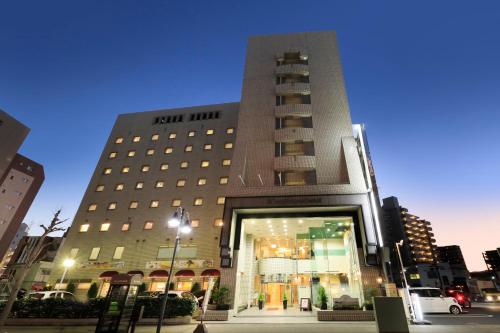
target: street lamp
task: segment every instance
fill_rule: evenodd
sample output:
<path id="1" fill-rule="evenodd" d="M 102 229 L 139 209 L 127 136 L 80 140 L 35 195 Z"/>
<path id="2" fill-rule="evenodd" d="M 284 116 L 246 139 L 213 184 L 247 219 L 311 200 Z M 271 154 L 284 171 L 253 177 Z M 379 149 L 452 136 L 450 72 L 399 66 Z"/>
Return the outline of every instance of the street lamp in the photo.
<path id="1" fill-rule="evenodd" d="M 68 270 L 75 264 L 75 260 L 71 259 L 65 259 L 63 262 L 64 271 L 63 272 L 61 279 L 59 283 L 56 287 L 56 291 L 59 291 L 60 287 L 61 286 L 66 275 Z"/>
<path id="2" fill-rule="evenodd" d="M 380 292 L 380 296 L 384 296 L 384 293 L 382 285 L 383 281 L 383 280 L 382 276 L 378 276 L 376 279 L 376 281 L 378 285 Z"/>
<path id="3" fill-rule="evenodd" d="M 188 234 L 192 231 L 191 224 L 191 220 L 189 219 L 189 215 L 183 207 L 179 207 L 174 213 L 167 223 L 169 228 L 177 228 L 176 238 L 169 272 L 165 288 L 165 292 L 161 304 L 161 308 L 159 318 L 157 324 L 156 333 L 160 333 L 165 312 L 167 304 L 168 295 L 169 287 L 176 255 L 177 249 L 179 245 L 180 239 L 180 234 Z"/>

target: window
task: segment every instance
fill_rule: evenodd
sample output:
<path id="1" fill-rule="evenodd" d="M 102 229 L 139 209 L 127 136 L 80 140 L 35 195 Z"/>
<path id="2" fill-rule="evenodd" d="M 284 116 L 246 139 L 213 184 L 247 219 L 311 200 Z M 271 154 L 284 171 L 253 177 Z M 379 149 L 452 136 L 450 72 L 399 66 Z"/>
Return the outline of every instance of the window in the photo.
<path id="1" fill-rule="evenodd" d="M 95 211 L 97 208 L 97 204 L 93 203 L 89 205 L 87 210 L 90 211 Z"/>
<path id="2" fill-rule="evenodd" d="M 232 149 L 233 147 L 233 143 L 225 143 L 224 148 L 227 149 Z"/>
<path id="3" fill-rule="evenodd" d="M 71 258 L 75 258 L 77 256 L 79 249 L 80 248 L 73 248 L 70 250 L 69 257 Z"/>
<path id="4" fill-rule="evenodd" d="M 155 188 L 163 188 L 164 186 L 164 181 L 157 181 L 155 185 Z"/>
<path id="5" fill-rule="evenodd" d="M 130 223 L 126 222 L 128 223 L 123 223 L 121 229 L 121 231 L 129 231 L 130 227 Z"/>
<path id="6" fill-rule="evenodd" d="M 275 157 L 284 156 L 314 156 L 315 154 L 314 146 L 314 142 L 304 142 L 298 141 L 296 142 L 275 143 Z"/>
<path id="7" fill-rule="evenodd" d="M 188 137 L 194 137 L 195 135 L 195 131 L 189 131 L 188 133 Z"/>
<path id="8" fill-rule="evenodd" d="M 121 173 L 128 173 L 130 171 L 130 167 L 126 166 L 124 166 L 123 168 L 122 166 Z"/>
<path id="9" fill-rule="evenodd" d="M 231 164 L 231 160 L 229 159 L 225 159 L 222 161 L 222 165 L 225 166 L 230 166 Z"/>
<path id="10" fill-rule="evenodd" d="M 144 182 L 137 182 L 135 186 L 135 189 L 143 189 L 144 185 Z"/>
<path id="11" fill-rule="evenodd" d="M 180 168 L 183 169 L 188 168 L 189 163 L 186 161 L 184 161 L 180 163 Z"/>
<path id="12" fill-rule="evenodd" d="M 159 201 L 157 200 L 153 200 L 150 202 L 150 206 L 148 207 L 153 208 L 157 208 L 159 205 Z"/>
<path id="13" fill-rule="evenodd" d="M 107 209 L 110 210 L 115 210 L 117 205 L 117 203 L 115 202 L 111 202 L 110 204 L 109 202 Z"/>
<path id="14" fill-rule="evenodd" d="M 148 165 L 143 165 L 141 168 L 141 172 L 148 172 L 150 170 L 150 166 Z"/>
<path id="15" fill-rule="evenodd" d="M 202 206 L 203 204 L 203 199 L 201 198 L 195 198 L 194 201 L 193 205 L 196 206 Z"/>
<path id="16" fill-rule="evenodd" d="M 90 225 L 88 224 L 84 224 L 80 226 L 79 232 L 88 232 Z"/>
<path id="17" fill-rule="evenodd" d="M 285 116 L 287 117 L 281 118 L 276 118 L 275 123 L 275 128 L 277 129 L 290 128 L 313 128 L 312 119 L 312 117 Z"/>
<path id="18" fill-rule="evenodd" d="M 159 139 L 159 135 L 157 134 L 153 134 L 151 138 L 151 141 L 158 141 Z"/>
<path id="19" fill-rule="evenodd" d="M 201 166 L 202 168 L 206 168 L 209 167 L 209 163 L 210 165 L 209 161 L 205 161 L 207 160 L 201 162 Z"/>
<path id="20" fill-rule="evenodd" d="M 226 131 L 227 134 L 233 134 L 234 132 L 234 128 L 227 128 Z"/>
<path id="21" fill-rule="evenodd" d="M 206 131 L 206 135 L 212 135 L 216 132 L 212 129 L 209 129 Z"/>
<path id="22" fill-rule="evenodd" d="M 217 204 L 220 205 L 224 205 L 225 201 L 225 197 L 221 196 L 217 197 Z"/>
<path id="23" fill-rule="evenodd" d="M 174 207 L 179 207 L 181 204 L 181 200 L 179 199 L 176 199 L 172 200 L 171 206 Z"/>
<path id="24" fill-rule="evenodd" d="M 192 145 L 189 145 L 185 146 L 185 147 L 184 151 L 187 152 L 192 152 L 193 147 Z"/>
<path id="25" fill-rule="evenodd" d="M 169 139 L 175 139 L 176 137 L 176 133 L 170 133 L 169 135 Z"/>
<path id="26" fill-rule="evenodd" d="M 316 173 L 313 169 L 312 171 L 291 171 L 275 172 L 275 185 L 280 186 L 286 186 L 309 185 L 316 185 Z"/>
<path id="27" fill-rule="evenodd" d="M 206 178 L 199 178 L 197 184 L 197 185 L 201 186 L 206 184 Z"/>
<path id="28" fill-rule="evenodd" d="M 123 143 L 123 137 L 118 137 L 117 139 L 116 137 L 115 144 L 119 144 Z"/>
<path id="29" fill-rule="evenodd" d="M 77 284 L 77 289 L 80 290 L 86 290 L 90 289 L 91 283 L 89 282 L 82 282 Z"/>
<path id="30" fill-rule="evenodd" d="M 124 251 L 124 247 L 116 247 L 114 252 L 113 257 L 112 259 L 117 260 L 121 259 Z"/>
<path id="31" fill-rule="evenodd" d="M 134 150 L 130 150 L 129 152 L 128 150 L 127 156 L 130 157 L 134 157 L 136 153 L 136 151 Z"/>
<path id="32" fill-rule="evenodd" d="M 219 182 L 219 184 L 224 185 L 228 183 L 228 177 L 220 177 Z"/>
<path id="33" fill-rule="evenodd" d="M 217 227 L 222 227 L 223 225 L 223 220 L 222 218 L 218 218 L 214 220 L 214 225 Z"/>
<path id="34" fill-rule="evenodd" d="M 161 164 L 160 169 L 161 171 L 165 171 L 168 170 L 168 164 L 164 163 L 165 164 Z"/>
<path id="35" fill-rule="evenodd" d="M 154 149 L 148 149 L 146 152 L 146 156 L 150 156 L 154 155 L 155 151 Z"/>
<path id="36" fill-rule="evenodd" d="M 92 248 L 89 258 L 89 260 L 97 260 L 97 259 L 99 255 L 100 249 L 100 247 L 95 247 L 93 248 Z"/>
<path id="37" fill-rule="evenodd" d="M 199 227 L 199 222 L 201 222 L 197 219 L 193 219 L 195 220 L 191 220 L 191 226 L 192 228 L 196 228 Z"/>
<path id="38" fill-rule="evenodd" d="M 184 179 L 179 179 L 176 184 L 177 187 L 184 187 L 186 182 L 186 180 Z"/>
<path id="39" fill-rule="evenodd" d="M 136 201 L 131 201 L 129 205 L 129 209 L 134 209 L 138 208 L 138 202 Z"/>
<path id="40" fill-rule="evenodd" d="M 154 223 L 153 221 L 146 221 L 144 224 L 144 230 L 149 230 L 153 229 Z"/>
<path id="41" fill-rule="evenodd" d="M 109 159 L 113 159 L 116 158 L 117 154 L 117 152 L 111 152 L 108 157 Z"/>
<path id="42" fill-rule="evenodd" d="M 108 231 L 110 227 L 110 223 L 108 222 L 104 222 L 106 223 L 102 223 L 100 227 L 100 231 L 103 232 Z"/>
<path id="43" fill-rule="evenodd" d="M 166 149 L 165 147 L 164 153 L 167 154 L 171 154 L 173 152 L 173 148 L 171 147 L 167 147 Z"/>
<path id="44" fill-rule="evenodd" d="M 116 184 L 115 189 L 115 191 L 122 191 L 124 188 L 124 184 L 122 183 L 118 183 L 120 184 Z"/>
<path id="45" fill-rule="evenodd" d="M 106 175 L 107 175 L 111 174 L 112 170 L 112 168 L 106 168 L 103 170 L 103 174 Z"/>
<path id="46" fill-rule="evenodd" d="M 139 142 L 141 139 L 141 137 L 139 136 L 134 136 L 132 141 L 135 142 Z"/>
<path id="47" fill-rule="evenodd" d="M 205 144 L 203 149 L 206 150 L 211 150 L 212 148 L 212 144 Z"/>
<path id="48" fill-rule="evenodd" d="M 95 190 L 96 192 L 100 192 L 104 191 L 105 186 L 103 185 L 98 185 Z"/>

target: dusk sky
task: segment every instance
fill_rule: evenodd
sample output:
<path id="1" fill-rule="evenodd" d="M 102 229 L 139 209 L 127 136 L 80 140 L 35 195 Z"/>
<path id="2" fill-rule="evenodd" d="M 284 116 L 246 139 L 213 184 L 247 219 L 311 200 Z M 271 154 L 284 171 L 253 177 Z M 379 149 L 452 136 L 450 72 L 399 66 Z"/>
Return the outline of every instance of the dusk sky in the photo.
<path id="1" fill-rule="evenodd" d="M 460 244 L 470 270 L 484 270 L 481 251 L 500 247 L 500 41 L 500 1 L 228 1 L 66 1 L 5 1 L 0 6 L 0 108 L 30 127 L 31 131 L 20 152 L 45 166 L 46 179 L 25 220 L 29 224 L 33 223 L 32 234 L 40 233 L 38 224 L 47 222 L 58 208 L 63 207 L 62 216 L 72 219 L 77 209 L 117 115 L 155 109 L 239 101 L 247 37 L 254 35 L 325 30 L 336 30 L 338 39 L 353 122 L 366 124 L 378 183 L 382 197 L 393 195 L 411 212 L 432 222 L 438 245 Z"/>

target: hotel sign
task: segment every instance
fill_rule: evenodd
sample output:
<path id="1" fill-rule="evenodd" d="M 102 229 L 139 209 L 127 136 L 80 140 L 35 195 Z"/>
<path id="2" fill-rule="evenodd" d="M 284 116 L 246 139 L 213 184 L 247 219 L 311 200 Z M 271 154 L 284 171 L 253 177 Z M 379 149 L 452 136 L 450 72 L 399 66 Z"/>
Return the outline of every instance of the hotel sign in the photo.
<path id="1" fill-rule="evenodd" d="M 183 269 L 188 268 L 213 268 L 213 259 L 208 259 L 206 260 L 175 260 L 174 265 L 175 268 Z M 148 261 L 145 265 L 145 269 L 166 269 L 171 267 L 171 261 Z"/>

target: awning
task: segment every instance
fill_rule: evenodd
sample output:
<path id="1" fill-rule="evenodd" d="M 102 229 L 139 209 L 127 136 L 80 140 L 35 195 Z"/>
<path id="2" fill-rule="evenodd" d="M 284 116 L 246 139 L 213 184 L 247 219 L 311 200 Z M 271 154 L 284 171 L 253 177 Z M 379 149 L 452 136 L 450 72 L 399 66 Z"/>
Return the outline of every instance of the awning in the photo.
<path id="1" fill-rule="evenodd" d="M 166 270 L 154 270 L 156 271 L 152 271 L 149 275 L 150 278 L 167 278 L 169 274 L 168 273 Z"/>
<path id="2" fill-rule="evenodd" d="M 177 277 L 194 277 L 195 275 L 195 273 L 191 270 L 180 270 L 174 275 Z"/>
<path id="3" fill-rule="evenodd" d="M 204 270 L 201 274 L 202 277 L 207 277 L 211 276 L 216 277 L 220 276 L 220 274 L 219 270 L 215 269 L 206 269 L 208 270 Z"/>
<path id="4" fill-rule="evenodd" d="M 99 277 L 100 278 L 110 278 L 115 275 L 120 273 L 116 272 L 118 271 L 106 271 L 102 273 L 101 273 Z"/>
<path id="5" fill-rule="evenodd" d="M 144 273 L 142 271 L 138 270 L 133 270 L 131 271 L 130 271 L 126 274 L 131 275 L 140 275 L 144 276 Z"/>

